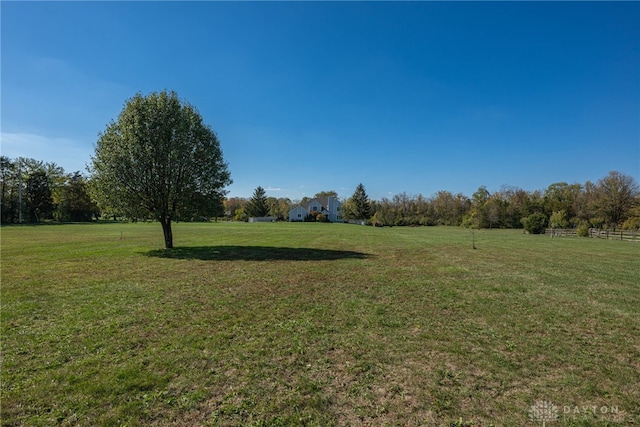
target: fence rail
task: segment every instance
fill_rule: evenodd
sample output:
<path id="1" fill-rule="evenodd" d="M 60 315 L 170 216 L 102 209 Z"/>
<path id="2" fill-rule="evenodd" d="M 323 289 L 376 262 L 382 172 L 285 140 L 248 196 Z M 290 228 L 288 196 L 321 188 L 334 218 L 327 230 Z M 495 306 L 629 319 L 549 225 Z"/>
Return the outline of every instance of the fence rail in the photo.
<path id="1" fill-rule="evenodd" d="M 594 228 L 590 228 L 588 231 L 588 236 L 592 238 L 600 238 L 612 240 L 635 241 L 640 242 L 640 231 L 636 230 L 619 230 L 615 231 L 611 230 L 601 230 Z M 552 237 L 578 237 L 576 229 L 553 229 L 549 228 L 545 230 L 545 234 L 549 235 Z"/>

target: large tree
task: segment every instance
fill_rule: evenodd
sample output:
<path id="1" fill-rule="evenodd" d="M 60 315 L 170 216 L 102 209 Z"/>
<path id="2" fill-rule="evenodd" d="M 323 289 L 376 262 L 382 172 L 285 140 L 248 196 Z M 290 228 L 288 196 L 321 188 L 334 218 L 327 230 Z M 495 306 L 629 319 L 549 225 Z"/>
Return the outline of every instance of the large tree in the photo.
<path id="1" fill-rule="evenodd" d="M 173 248 L 172 220 L 182 217 L 216 215 L 225 192 L 224 187 L 231 183 L 228 167 L 224 160 L 217 136 L 203 120 L 196 108 L 186 102 L 181 101 L 176 93 L 163 91 L 145 96 L 137 94 L 127 102 L 116 121 L 112 121 L 100 135 L 92 159 L 93 189 L 99 202 L 134 218 L 152 217 L 162 224 L 166 248 Z"/>

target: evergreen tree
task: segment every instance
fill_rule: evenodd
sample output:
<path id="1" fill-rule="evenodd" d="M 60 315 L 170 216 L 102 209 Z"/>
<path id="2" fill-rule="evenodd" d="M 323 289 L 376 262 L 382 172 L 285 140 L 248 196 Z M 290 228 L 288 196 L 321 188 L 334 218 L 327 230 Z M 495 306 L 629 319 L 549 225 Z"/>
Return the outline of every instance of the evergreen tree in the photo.
<path id="1" fill-rule="evenodd" d="M 353 215 L 356 219 L 369 219 L 371 216 L 371 206 L 367 195 L 364 187 L 361 182 L 357 187 L 352 197 Z"/>
<path id="2" fill-rule="evenodd" d="M 249 201 L 245 207 L 245 213 L 250 217 L 263 217 L 268 215 L 269 211 L 269 207 L 265 191 L 262 187 L 258 186 L 255 190 L 252 197 Z"/>

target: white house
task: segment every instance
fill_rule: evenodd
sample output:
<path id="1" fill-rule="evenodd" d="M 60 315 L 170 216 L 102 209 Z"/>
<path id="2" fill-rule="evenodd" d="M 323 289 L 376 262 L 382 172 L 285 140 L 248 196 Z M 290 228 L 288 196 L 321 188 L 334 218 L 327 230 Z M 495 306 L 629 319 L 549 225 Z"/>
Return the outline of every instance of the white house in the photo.
<path id="1" fill-rule="evenodd" d="M 336 197 L 330 196 L 329 197 L 317 198 L 312 199 L 291 209 L 289 213 L 289 221 L 304 221 L 307 216 L 312 212 L 318 212 L 327 215 L 329 222 L 342 222 L 344 221 L 340 213 L 340 209 L 341 203 Z"/>

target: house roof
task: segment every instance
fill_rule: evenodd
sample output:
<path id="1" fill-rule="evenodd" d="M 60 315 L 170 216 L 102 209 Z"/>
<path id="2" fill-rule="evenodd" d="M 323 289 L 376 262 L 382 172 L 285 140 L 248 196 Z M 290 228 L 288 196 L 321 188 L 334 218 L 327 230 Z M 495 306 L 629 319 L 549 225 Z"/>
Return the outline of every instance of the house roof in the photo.
<path id="1" fill-rule="evenodd" d="M 304 204 L 302 205 L 306 210 L 310 211 L 312 209 L 310 209 L 312 205 L 316 204 L 320 205 L 320 210 L 325 209 L 327 208 L 328 202 L 327 198 L 315 198 L 308 201 Z"/>
<path id="2" fill-rule="evenodd" d="M 309 211 L 311 206 L 314 202 L 321 206 L 321 210 L 328 210 L 329 204 L 329 199 L 330 197 L 334 198 L 339 204 L 339 200 L 335 197 L 331 196 L 327 197 L 315 198 L 309 200 L 303 204 L 300 204 L 308 211 Z"/>

